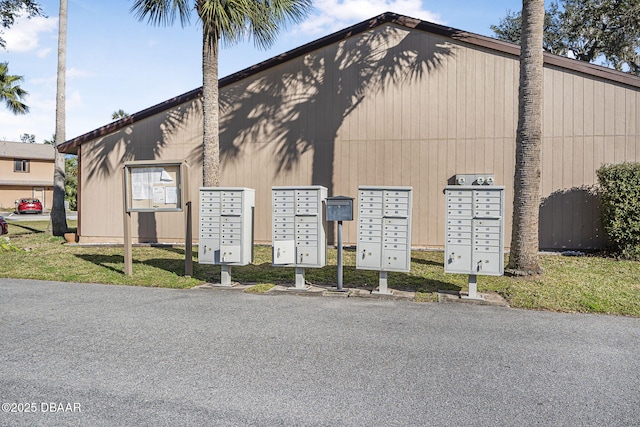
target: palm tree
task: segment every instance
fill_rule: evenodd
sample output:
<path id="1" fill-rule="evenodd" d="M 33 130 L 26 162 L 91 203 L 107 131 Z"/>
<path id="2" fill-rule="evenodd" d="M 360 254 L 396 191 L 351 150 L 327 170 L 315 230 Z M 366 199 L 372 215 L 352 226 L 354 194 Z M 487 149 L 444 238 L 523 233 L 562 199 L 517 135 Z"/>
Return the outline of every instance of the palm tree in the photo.
<path id="1" fill-rule="evenodd" d="M 23 76 L 9 75 L 8 64 L 9 63 L 5 62 L 0 64 L 0 101 L 4 101 L 8 109 L 15 114 L 25 114 L 29 112 L 29 107 L 21 101 L 28 95 L 28 92 L 21 88 L 18 84 L 23 80 Z"/>
<path id="2" fill-rule="evenodd" d="M 189 0 L 136 0 L 131 9 L 141 21 L 146 18 L 154 25 L 171 25 L 178 16 L 183 26 L 189 22 L 192 10 L 196 11 L 203 29 L 203 41 L 202 46 L 203 66 L 203 186 L 218 186 L 220 179 L 218 82 L 218 57 L 220 41 L 233 44 L 247 37 L 253 37 L 255 44 L 259 47 L 267 47 L 273 44 L 280 27 L 288 22 L 296 23 L 301 21 L 306 15 L 311 6 L 312 0 L 195 0 L 191 10 Z"/>
<path id="3" fill-rule="evenodd" d="M 112 115 L 112 120 L 117 120 L 131 116 L 123 110 L 121 109 L 118 110 L 113 112 Z"/>
<path id="4" fill-rule="evenodd" d="M 56 109 L 56 119 L 55 140 L 57 144 L 64 143 L 66 136 L 66 131 L 65 127 L 66 117 L 65 95 L 66 77 L 66 44 L 67 22 L 67 0 L 60 0 L 59 21 L 58 51 L 57 86 Z M 57 236 L 61 236 L 68 231 L 65 208 L 64 204 L 65 198 L 65 166 L 66 166 L 64 154 L 60 153 L 56 148 L 55 153 L 54 182 L 53 203 L 51 214 L 52 235 Z"/>
<path id="5" fill-rule="evenodd" d="M 514 187 L 514 207 L 511 246 L 508 268 L 511 272 L 521 275 L 538 274 L 542 272 L 538 262 L 539 241 L 538 232 L 539 207 L 540 201 L 542 118 L 543 77 L 543 44 L 544 0 L 523 0 L 520 69 L 518 124 L 516 140 L 516 153 Z"/>

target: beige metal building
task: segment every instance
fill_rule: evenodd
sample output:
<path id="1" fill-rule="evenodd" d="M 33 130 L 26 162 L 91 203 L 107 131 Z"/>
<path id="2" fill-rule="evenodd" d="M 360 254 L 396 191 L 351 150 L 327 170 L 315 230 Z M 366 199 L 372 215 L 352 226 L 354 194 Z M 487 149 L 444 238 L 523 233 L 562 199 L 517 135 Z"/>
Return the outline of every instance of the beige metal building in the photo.
<path id="1" fill-rule="evenodd" d="M 15 207 L 15 200 L 22 198 L 38 198 L 42 203 L 44 209 L 51 209 L 53 202 L 53 183 L 55 150 L 52 145 L 0 141 L 0 208 L 12 211 Z"/>
<path id="2" fill-rule="evenodd" d="M 414 187 L 412 239 L 414 247 L 444 247 L 444 188 L 459 173 L 494 173 L 496 184 L 506 185 L 506 245 L 510 235 L 518 97 L 519 47 L 497 40 L 398 15 L 386 13 L 221 79 L 221 135 L 222 185 L 256 188 L 255 238 L 258 243 L 271 241 L 271 186 L 324 184 L 332 195 L 356 196 L 358 185 L 401 185 Z M 540 246 L 547 249 L 582 249 L 602 247 L 604 240 L 598 218 L 597 200 L 587 187 L 597 182 L 595 172 L 602 164 L 640 160 L 640 78 L 603 67 L 545 54 Z M 79 155 L 79 233 L 81 242 L 112 242 L 122 240 L 122 168 L 124 161 L 157 159 L 186 160 L 190 167 L 190 198 L 194 204 L 194 220 L 197 225 L 197 191 L 202 179 L 201 141 L 202 127 L 200 88 L 66 142 L 59 150 Z M 185 229 L 182 213 L 133 213 L 133 234 L 141 241 L 181 241 Z M 345 243 L 355 243 L 356 231 L 354 223 L 344 223 Z"/>

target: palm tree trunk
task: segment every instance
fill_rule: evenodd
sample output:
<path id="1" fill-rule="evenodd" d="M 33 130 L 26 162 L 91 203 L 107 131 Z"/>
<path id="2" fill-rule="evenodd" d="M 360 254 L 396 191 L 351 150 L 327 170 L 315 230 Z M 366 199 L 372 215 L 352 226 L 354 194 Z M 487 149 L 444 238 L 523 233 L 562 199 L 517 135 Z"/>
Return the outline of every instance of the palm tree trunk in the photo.
<path id="1" fill-rule="evenodd" d="M 539 240 L 538 232 L 541 172 L 542 107 L 543 65 L 543 42 L 544 0 L 523 0 L 522 25 L 522 43 L 520 61 L 520 75 L 518 125 L 516 144 L 516 153 L 514 187 L 514 210 L 511 245 L 508 269 L 513 273 L 520 275 L 538 274 L 542 272 L 538 262 Z"/>
<path id="2" fill-rule="evenodd" d="M 67 22 L 67 0 L 60 0 L 58 50 L 57 86 L 56 109 L 56 124 L 55 137 L 56 145 L 64 142 L 66 138 L 66 131 L 65 127 L 66 117 L 65 95 L 66 85 L 66 44 Z M 65 195 L 65 161 L 64 154 L 60 153 L 56 148 L 55 153 L 54 182 L 53 203 L 51 214 L 52 234 L 55 236 L 61 236 L 68 230 L 64 203 Z"/>
<path id="3" fill-rule="evenodd" d="M 220 182 L 219 128 L 219 116 L 218 99 L 219 95 L 218 70 L 218 38 L 209 34 L 205 27 L 203 34 L 203 186 L 208 187 L 219 186 Z"/>

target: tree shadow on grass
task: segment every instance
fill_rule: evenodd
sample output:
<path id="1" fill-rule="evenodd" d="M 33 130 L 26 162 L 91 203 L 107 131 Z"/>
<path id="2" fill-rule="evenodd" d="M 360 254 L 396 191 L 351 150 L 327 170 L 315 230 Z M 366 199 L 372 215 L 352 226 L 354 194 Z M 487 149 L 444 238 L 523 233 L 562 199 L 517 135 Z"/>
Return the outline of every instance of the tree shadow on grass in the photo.
<path id="1" fill-rule="evenodd" d="M 242 283 L 269 283 L 294 286 L 295 280 L 295 269 L 291 267 L 278 267 L 267 262 L 259 264 L 250 264 L 243 266 L 231 266 L 232 281 Z M 388 288 L 406 291 L 423 292 L 436 292 L 440 290 L 461 291 L 460 287 L 452 283 L 430 278 L 425 276 L 399 272 L 388 272 Z M 373 290 L 379 285 L 379 271 L 357 269 L 353 266 L 343 266 L 343 287 L 348 288 L 356 288 Z M 143 265 L 166 271 L 184 277 L 185 269 L 185 259 L 165 258 L 156 258 L 140 260 L 133 257 L 133 265 Z M 335 286 L 337 282 L 337 269 L 335 265 L 330 265 L 320 268 L 309 268 L 305 270 L 305 280 L 311 284 L 325 286 Z M 109 255 L 75 254 L 78 258 L 114 272 L 124 274 L 123 264 L 124 260 L 122 255 Z M 221 270 L 220 265 L 200 264 L 194 259 L 192 278 L 212 283 L 219 283 Z M 184 249 L 166 247 L 162 249 L 175 253 L 184 253 Z"/>
<path id="2" fill-rule="evenodd" d="M 116 273 L 124 274 L 124 255 L 80 254 L 75 254 L 76 257 Z M 160 269 L 180 276 L 184 276 L 185 270 L 185 263 L 184 259 L 166 258 L 157 258 L 140 260 L 133 257 L 132 262 L 135 269 L 135 265 L 145 265 L 151 267 Z M 204 277 L 198 277 L 192 274 L 192 277 L 204 280 Z"/>
<path id="3" fill-rule="evenodd" d="M 444 264 L 443 262 L 439 262 L 413 257 L 411 259 L 412 264 L 413 263 L 420 264 L 424 265 L 435 266 L 444 268 Z"/>
<path id="4" fill-rule="evenodd" d="M 261 264 L 233 267 L 232 274 L 232 281 L 251 283 L 270 283 L 293 286 L 295 282 L 295 269 L 291 267 L 275 267 L 268 263 Z M 461 288 L 455 284 L 409 273 L 389 272 L 388 277 L 389 288 L 406 291 L 433 292 L 441 290 L 459 291 Z M 357 269 L 353 266 L 343 266 L 343 287 L 348 288 L 355 288 L 373 290 L 379 285 L 379 271 Z M 305 280 L 311 284 L 325 286 L 337 286 L 337 268 L 334 264 L 319 268 L 309 268 L 305 270 Z M 219 268 L 218 266 L 216 280 L 219 280 Z"/>
<path id="5" fill-rule="evenodd" d="M 40 230 L 35 228 L 29 227 L 21 223 L 13 222 L 8 223 L 13 227 L 16 227 L 21 228 L 32 233 L 41 234 L 45 232 L 44 230 Z"/>

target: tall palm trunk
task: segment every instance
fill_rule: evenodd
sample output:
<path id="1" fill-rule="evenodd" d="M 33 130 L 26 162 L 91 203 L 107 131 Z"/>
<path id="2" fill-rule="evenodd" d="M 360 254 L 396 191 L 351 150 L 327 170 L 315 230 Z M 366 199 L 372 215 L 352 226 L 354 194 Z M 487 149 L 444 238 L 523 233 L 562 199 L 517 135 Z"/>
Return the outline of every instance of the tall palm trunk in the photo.
<path id="1" fill-rule="evenodd" d="M 55 138 L 56 144 L 60 144 L 64 142 L 66 138 L 66 131 L 65 127 L 66 117 L 65 95 L 66 85 L 66 44 L 67 22 L 67 0 L 60 0 L 59 23 L 58 49 L 57 87 L 56 108 L 56 123 Z M 56 148 L 55 153 L 54 186 L 53 201 L 51 216 L 52 232 L 54 236 L 61 236 L 68 230 L 64 203 L 65 195 L 65 161 L 64 154 L 60 153 Z"/>
<path id="2" fill-rule="evenodd" d="M 520 275 L 538 274 L 542 272 L 538 262 L 539 240 L 538 234 L 541 174 L 542 107 L 543 91 L 543 42 L 544 0 L 523 0 L 520 67 L 519 103 L 514 186 L 514 206 L 512 235 L 508 270 Z"/>
<path id="3" fill-rule="evenodd" d="M 203 32 L 203 185 L 207 187 L 219 186 L 220 182 L 219 129 L 219 111 L 218 102 L 219 94 L 218 71 L 218 47 L 219 49 L 218 37 L 211 37 L 206 28 Z"/>

